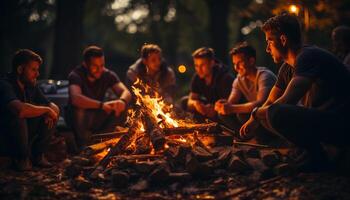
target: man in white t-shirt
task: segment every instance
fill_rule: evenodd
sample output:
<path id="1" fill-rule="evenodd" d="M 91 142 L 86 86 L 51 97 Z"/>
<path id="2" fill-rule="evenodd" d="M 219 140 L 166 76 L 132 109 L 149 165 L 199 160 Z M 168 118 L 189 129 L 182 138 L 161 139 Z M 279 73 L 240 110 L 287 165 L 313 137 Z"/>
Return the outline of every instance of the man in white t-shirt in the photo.
<path id="1" fill-rule="evenodd" d="M 245 42 L 232 48 L 230 52 L 230 56 L 232 60 L 234 68 L 238 75 L 232 85 L 232 90 L 228 99 L 219 100 L 215 105 L 215 109 L 220 115 L 220 117 L 224 124 L 238 132 L 241 126 L 249 117 L 249 115 L 254 108 L 263 104 L 267 98 L 271 89 L 275 83 L 276 77 L 272 71 L 264 67 L 256 67 L 256 50 Z"/>

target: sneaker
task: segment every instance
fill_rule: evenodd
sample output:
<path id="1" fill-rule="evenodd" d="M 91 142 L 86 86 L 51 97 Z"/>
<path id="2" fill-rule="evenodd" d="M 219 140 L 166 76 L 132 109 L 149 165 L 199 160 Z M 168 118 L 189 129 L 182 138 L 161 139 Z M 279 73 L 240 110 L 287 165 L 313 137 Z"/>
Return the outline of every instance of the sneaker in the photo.
<path id="1" fill-rule="evenodd" d="M 32 170 L 32 164 L 29 158 L 26 158 L 22 159 L 15 159 L 13 162 L 13 166 L 15 170 L 20 171 L 28 171 Z"/>
<path id="2" fill-rule="evenodd" d="M 34 158 L 33 163 L 36 166 L 42 168 L 49 168 L 53 166 L 47 159 L 43 154 L 40 155 Z"/>

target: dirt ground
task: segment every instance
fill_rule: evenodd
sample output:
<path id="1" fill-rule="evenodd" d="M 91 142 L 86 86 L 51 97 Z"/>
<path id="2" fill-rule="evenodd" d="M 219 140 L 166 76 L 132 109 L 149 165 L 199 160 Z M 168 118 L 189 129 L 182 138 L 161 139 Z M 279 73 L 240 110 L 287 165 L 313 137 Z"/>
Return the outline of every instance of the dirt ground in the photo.
<path id="1" fill-rule="evenodd" d="M 197 178 L 187 182 L 181 183 L 168 183 L 150 184 L 145 180 L 140 180 L 123 189 L 116 188 L 111 184 L 110 177 L 105 177 L 99 180 L 89 180 L 81 176 L 74 178 L 66 175 L 65 170 L 71 159 L 67 158 L 49 169 L 41 169 L 35 168 L 31 171 L 25 172 L 17 172 L 4 165 L 0 172 L 0 199 L 267 199 L 271 200 L 276 199 L 338 199 L 350 199 L 350 179 L 334 172 L 330 173 L 304 174 L 295 174 L 291 176 L 278 176 L 262 181 L 258 181 L 254 180 L 253 176 L 246 176 L 233 173 L 224 173 L 221 171 L 217 171 L 211 176 L 205 179 Z"/>

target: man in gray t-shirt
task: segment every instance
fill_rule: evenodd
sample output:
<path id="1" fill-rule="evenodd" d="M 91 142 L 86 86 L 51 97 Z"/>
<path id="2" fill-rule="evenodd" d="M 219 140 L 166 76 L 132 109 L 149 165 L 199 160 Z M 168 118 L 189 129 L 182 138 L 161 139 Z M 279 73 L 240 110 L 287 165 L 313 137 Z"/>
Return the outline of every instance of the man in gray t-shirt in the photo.
<path id="1" fill-rule="evenodd" d="M 248 118 L 250 113 L 255 107 L 263 104 L 267 98 L 271 89 L 275 83 L 276 77 L 271 71 L 264 67 L 256 67 L 256 52 L 254 48 L 246 43 L 242 43 L 231 50 L 230 54 L 234 67 L 234 69 L 238 74 L 232 85 L 231 93 L 228 99 L 218 101 L 215 105 L 215 109 L 221 116 L 223 123 L 238 132 L 240 127 Z"/>

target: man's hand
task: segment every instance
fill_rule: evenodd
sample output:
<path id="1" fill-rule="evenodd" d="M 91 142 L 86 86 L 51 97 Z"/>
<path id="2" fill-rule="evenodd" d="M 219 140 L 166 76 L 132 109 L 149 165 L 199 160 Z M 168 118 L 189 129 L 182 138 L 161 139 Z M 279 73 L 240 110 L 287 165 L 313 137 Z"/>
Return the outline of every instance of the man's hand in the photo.
<path id="1" fill-rule="evenodd" d="M 114 109 L 114 102 L 112 101 L 107 102 L 103 103 L 102 108 L 102 110 L 108 114 L 110 114 Z"/>
<path id="2" fill-rule="evenodd" d="M 106 108 L 103 108 L 108 114 L 113 111 L 115 112 L 115 116 L 117 117 L 121 115 L 120 114 L 124 111 L 125 111 L 126 107 L 126 105 L 124 101 L 120 100 L 115 100 L 111 101 L 105 102 L 103 107 L 105 107 L 106 104 Z"/>
<path id="3" fill-rule="evenodd" d="M 222 99 L 218 100 L 215 104 L 215 111 L 222 115 L 227 115 L 231 114 L 231 106 L 230 106 L 231 104 L 226 101 L 228 100 Z"/>
<path id="4" fill-rule="evenodd" d="M 255 135 L 255 131 L 258 127 L 259 126 L 259 122 L 257 121 L 251 116 L 248 121 L 244 124 L 242 126 L 240 129 L 240 135 L 242 139 L 243 139 L 247 138 L 245 139 L 251 138 Z"/>
<path id="5" fill-rule="evenodd" d="M 123 111 L 125 111 L 126 107 L 126 103 L 124 101 L 120 100 L 116 100 L 114 104 L 114 108 L 115 114 L 116 117 L 120 116 Z"/>
<path id="6" fill-rule="evenodd" d="M 206 116 L 210 118 L 211 118 L 215 117 L 216 113 L 216 112 L 213 105 L 212 104 L 208 104 L 206 105 L 205 106 L 205 116 Z"/>
<path id="7" fill-rule="evenodd" d="M 200 114 L 205 116 L 206 114 L 206 109 L 204 104 L 197 100 L 195 101 L 194 101 L 193 105 L 196 111 L 200 113 Z"/>
<path id="8" fill-rule="evenodd" d="M 47 124 L 49 129 L 53 128 L 56 123 L 58 120 L 59 115 L 58 114 L 55 110 L 49 107 L 46 107 L 47 111 L 44 117 L 44 120 L 46 124 Z"/>

